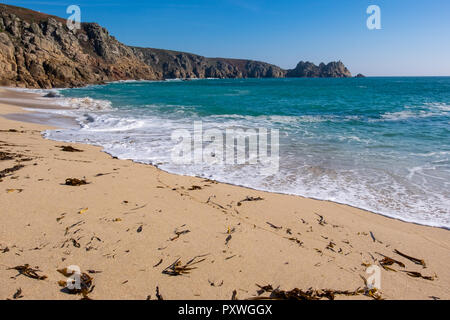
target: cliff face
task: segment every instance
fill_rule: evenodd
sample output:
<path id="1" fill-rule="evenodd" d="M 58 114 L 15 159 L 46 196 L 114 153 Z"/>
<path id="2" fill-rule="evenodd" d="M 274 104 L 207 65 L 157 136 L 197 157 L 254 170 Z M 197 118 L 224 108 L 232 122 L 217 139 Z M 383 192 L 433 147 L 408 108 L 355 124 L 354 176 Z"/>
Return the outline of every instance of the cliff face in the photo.
<path id="1" fill-rule="evenodd" d="M 208 58 L 193 54 L 160 49 L 129 47 L 119 42 L 104 28 L 95 23 L 81 23 L 81 29 L 73 32 L 67 28 L 65 19 L 22 8 L 0 4 L 0 85 L 38 88 L 71 87 L 102 83 L 109 81 L 133 79 L 153 80 L 171 78 L 269 78 L 292 77 L 351 77 L 350 73 L 341 62 L 334 62 L 317 66 L 311 63 L 300 62 L 294 70 L 285 70 L 267 63 L 249 60 L 217 58 Z"/>
<path id="2" fill-rule="evenodd" d="M 161 78 L 262 78 L 273 77 L 275 78 L 284 77 L 286 72 L 277 66 L 262 62 L 247 60 L 216 58 L 207 58 L 197 55 L 188 53 L 157 49 L 132 47 L 135 54 L 143 60 L 146 64 L 150 65 Z"/>
<path id="3" fill-rule="evenodd" d="M 310 62 L 306 62 L 300 61 L 295 69 L 288 70 L 286 77 L 310 77 L 314 78 L 323 77 L 329 77 L 333 78 L 340 77 L 350 77 L 352 76 L 350 72 L 341 61 L 335 62 L 331 62 L 327 64 L 322 63 L 318 66 Z"/>
<path id="4" fill-rule="evenodd" d="M 153 79 L 157 78 L 152 68 L 144 63 L 134 55 L 133 50 L 117 41 L 114 37 L 109 35 L 107 30 L 94 23 L 83 23 L 81 29 L 74 33 L 67 28 L 65 20 L 55 17 L 24 9 L 0 4 L 0 62 L 2 67 L 0 71 L 0 84 L 5 85 L 46 88 L 55 87 L 78 86 L 122 79 Z"/>

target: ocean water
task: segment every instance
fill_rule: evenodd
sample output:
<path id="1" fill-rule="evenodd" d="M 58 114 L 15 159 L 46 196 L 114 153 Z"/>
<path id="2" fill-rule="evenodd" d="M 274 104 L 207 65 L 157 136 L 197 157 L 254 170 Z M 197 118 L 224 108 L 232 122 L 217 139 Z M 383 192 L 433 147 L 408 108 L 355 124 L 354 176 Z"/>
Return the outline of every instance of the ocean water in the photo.
<path id="1" fill-rule="evenodd" d="M 118 157 L 156 165 L 166 171 L 188 175 L 196 175 L 257 189 L 292 194 L 344 203 L 402 220 L 428 225 L 450 228 L 450 78 L 423 78 L 296 79 L 210 79 L 190 81 L 121 82 L 59 91 L 63 98 L 50 100 L 70 108 L 64 111 L 51 111 L 76 117 L 80 127 L 44 132 L 47 138 L 71 142 L 83 142 L 102 146 L 106 152 Z M 171 157 L 172 150 L 177 143 L 170 138 L 175 129 L 193 130 L 194 121 L 202 121 L 203 129 L 216 128 L 223 130 L 227 128 L 263 128 L 279 130 L 279 171 L 272 175 L 261 175 L 254 165 L 239 165 L 175 164 Z"/>

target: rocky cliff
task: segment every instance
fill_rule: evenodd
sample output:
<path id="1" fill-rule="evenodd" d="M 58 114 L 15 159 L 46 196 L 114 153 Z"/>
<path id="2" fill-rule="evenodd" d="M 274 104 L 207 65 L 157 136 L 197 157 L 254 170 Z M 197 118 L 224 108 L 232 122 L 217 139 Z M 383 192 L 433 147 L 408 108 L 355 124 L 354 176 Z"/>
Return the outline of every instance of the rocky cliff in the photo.
<path id="1" fill-rule="evenodd" d="M 274 65 L 262 62 L 247 60 L 216 58 L 210 58 L 188 53 L 157 49 L 132 47 L 135 54 L 143 60 L 147 65 L 151 65 L 160 78 L 263 78 L 272 77 L 277 78 L 285 76 L 286 71 Z"/>
<path id="2" fill-rule="evenodd" d="M 26 9 L 0 4 L 0 85 L 4 85 L 47 88 L 56 87 L 78 86 L 122 79 L 157 79 L 156 75 L 152 68 L 136 57 L 132 49 L 110 36 L 107 30 L 94 23 L 83 23 L 80 30 L 74 33 L 69 30 L 64 19 L 39 13 Z"/>
<path id="3" fill-rule="evenodd" d="M 126 46 L 118 41 L 104 28 L 95 23 L 82 23 L 79 30 L 72 32 L 66 25 L 66 20 L 19 7 L 0 4 L 0 85 L 37 88 L 70 87 L 102 83 L 109 81 L 133 79 L 154 80 L 172 78 L 269 78 L 292 77 L 351 77 L 350 73 L 341 62 L 332 62 L 326 65 L 322 63 L 318 66 L 308 62 L 300 62 L 294 70 L 284 70 L 274 65 L 258 61 L 220 58 L 208 58 L 194 54 L 167 50 Z"/>

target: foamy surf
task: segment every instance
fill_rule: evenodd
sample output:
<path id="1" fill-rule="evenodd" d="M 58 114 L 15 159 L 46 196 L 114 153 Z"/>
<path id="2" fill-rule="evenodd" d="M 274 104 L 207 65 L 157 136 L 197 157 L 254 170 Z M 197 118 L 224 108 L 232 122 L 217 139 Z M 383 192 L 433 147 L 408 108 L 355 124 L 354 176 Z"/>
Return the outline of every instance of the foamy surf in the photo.
<path id="1" fill-rule="evenodd" d="M 300 100 L 281 102 L 287 100 L 282 96 L 272 96 L 266 91 L 285 90 L 287 85 L 292 85 L 291 95 L 296 96 L 298 91 L 304 90 L 311 96 L 311 82 L 296 80 L 286 82 L 249 80 L 236 82 L 224 80 L 205 80 L 196 82 L 141 82 L 117 83 L 94 87 L 61 91 L 66 110 L 58 111 L 77 118 L 79 128 L 44 132 L 45 137 L 60 141 L 89 143 L 102 146 L 106 152 L 117 157 L 154 165 L 173 173 L 205 177 L 219 181 L 267 191 L 298 195 L 347 204 L 401 220 L 438 227 L 450 228 L 450 171 L 448 136 L 448 106 L 450 101 L 444 96 L 435 98 L 440 102 L 410 101 L 406 95 L 403 102 L 391 101 L 392 105 L 349 104 L 329 80 L 324 80 L 311 102 Z M 257 174 L 258 167 L 243 165 L 213 166 L 204 164 L 180 165 L 173 163 L 170 152 L 175 146 L 170 134 L 177 129 L 192 130 L 193 122 L 202 120 L 205 130 L 212 128 L 223 130 L 231 127 L 280 129 L 280 171 L 275 175 L 266 178 Z M 369 79 L 365 89 L 371 95 L 381 89 Z M 240 86 L 245 86 L 246 95 L 234 96 L 227 93 L 239 91 Z M 348 93 L 360 89 L 349 80 Z M 323 82 L 328 86 L 329 97 L 323 98 Z M 335 107 L 332 102 L 341 99 L 346 101 L 339 107 Z M 265 106 L 279 105 L 275 113 Z M 323 106 L 314 108 L 320 96 Z M 436 145 L 428 143 L 432 136 Z M 426 134 L 419 134 L 416 126 Z"/>
<path id="2" fill-rule="evenodd" d="M 104 111 L 111 110 L 111 101 L 105 100 L 93 99 L 89 97 L 84 97 L 82 98 L 53 98 L 52 104 L 61 106 L 66 108 L 75 109 L 83 111 Z"/>

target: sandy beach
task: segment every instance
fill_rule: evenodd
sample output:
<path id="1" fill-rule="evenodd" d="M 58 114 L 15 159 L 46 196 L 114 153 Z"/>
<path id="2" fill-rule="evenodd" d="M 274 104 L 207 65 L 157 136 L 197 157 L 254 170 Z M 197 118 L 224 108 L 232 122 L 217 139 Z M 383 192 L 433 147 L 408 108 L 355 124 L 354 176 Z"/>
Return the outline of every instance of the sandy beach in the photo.
<path id="1" fill-rule="evenodd" d="M 34 107 L 20 100 L 26 95 L 0 88 L 0 173 L 1 224 L 0 229 L 0 299 L 11 299 L 20 287 L 20 299 L 80 299 L 80 295 L 67 294 L 57 283 L 66 278 L 56 270 L 75 265 L 93 278 L 94 289 L 89 294 L 90 299 L 157 299 L 156 287 L 164 299 L 231 299 L 234 290 L 238 300 L 258 297 L 258 285 L 289 290 L 296 288 L 328 289 L 353 291 L 365 286 L 363 278 L 370 277 L 365 271 L 370 264 L 380 267 L 380 294 L 383 299 L 450 299 L 450 234 L 448 230 L 406 223 L 345 205 L 294 196 L 262 192 L 203 179 L 170 174 L 151 166 L 113 158 L 95 146 L 57 142 L 42 138 L 41 131 L 55 127 L 23 121 L 32 118 L 19 106 Z M 184 265 L 194 258 L 192 268 L 187 274 L 171 275 L 168 267 L 178 260 Z M 24 275 L 11 268 L 27 264 L 39 274 L 47 278 L 40 280 Z M 77 186 L 65 185 L 67 178 L 85 179 L 88 184 Z M 335 299 L 371 299 L 369 295 L 360 294 L 355 296 L 337 295 Z M 62 145 L 81 150 L 77 152 L 64 151 Z"/>

